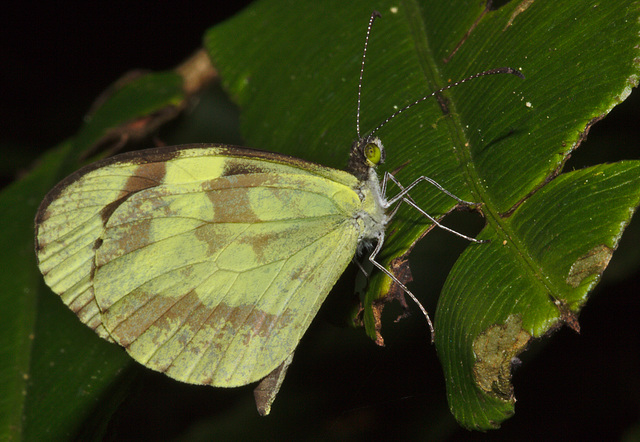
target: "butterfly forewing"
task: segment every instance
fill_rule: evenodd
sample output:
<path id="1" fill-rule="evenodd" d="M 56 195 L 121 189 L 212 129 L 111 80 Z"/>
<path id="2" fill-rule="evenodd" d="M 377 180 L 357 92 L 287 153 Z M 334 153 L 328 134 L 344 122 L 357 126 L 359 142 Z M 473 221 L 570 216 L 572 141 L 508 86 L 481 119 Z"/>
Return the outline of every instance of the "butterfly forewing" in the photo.
<path id="1" fill-rule="evenodd" d="M 231 387 L 259 380 L 277 367 L 294 349 L 325 298 L 355 253 L 360 232 L 355 217 L 362 204 L 355 189 L 360 185 L 354 175 L 284 156 L 246 149 L 210 146 L 155 149 L 134 155 L 126 154 L 95 164 L 64 181 L 45 199 L 36 220 L 39 264 L 46 281 L 83 320 L 103 335 L 123 345 L 137 361 L 182 381 Z"/>

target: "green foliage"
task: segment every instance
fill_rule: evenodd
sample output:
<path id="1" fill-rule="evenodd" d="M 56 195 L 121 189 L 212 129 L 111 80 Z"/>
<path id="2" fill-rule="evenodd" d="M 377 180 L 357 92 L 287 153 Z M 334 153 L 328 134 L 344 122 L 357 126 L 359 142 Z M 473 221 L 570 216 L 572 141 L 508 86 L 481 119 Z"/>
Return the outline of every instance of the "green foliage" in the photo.
<path id="1" fill-rule="evenodd" d="M 571 324 L 596 283 L 640 199 L 640 164 L 629 161 L 561 173 L 565 162 L 584 137 L 590 125 L 627 97 L 638 78 L 638 3 L 628 0 L 613 2 L 532 2 L 511 2 L 485 15 L 448 63 L 444 62 L 483 10 L 478 1 L 376 3 L 383 17 L 375 23 L 370 42 L 362 94 L 362 130 L 366 133 L 400 107 L 455 80 L 486 69 L 509 65 L 522 70 L 527 80 L 505 75 L 476 80 L 443 93 L 448 114 L 434 98 L 389 122 L 379 133 L 387 150 L 386 168 L 406 184 L 421 175 L 429 176 L 463 199 L 480 203 L 487 224 L 479 237 L 490 240 L 490 244 L 470 244 L 449 274 L 436 310 L 436 347 L 444 369 L 450 409 L 464 427 L 484 429 L 496 427 L 513 412 L 513 398 L 509 377 L 512 360 L 531 338 L 538 338 L 566 322 Z M 79 156 L 113 129 L 183 102 L 178 77 L 166 72 L 142 77 L 104 103 L 77 135 L 46 155 L 29 175 L 4 190 L 0 197 L 4 225 L 0 237 L 3 282 L 0 345 L 2 384 L 0 411 L 3 438 L 58 439 L 89 429 L 102 429 L 128 388 L 131 377 L 120 375 L 130 359 L 118 348 L 97 338 L 43 286 L 32 251 L 33 217 L 40 199 L 58 180 L 79 166 Z M 365 26 L 372 7 L 370 2 L 305 2 L 264 0 L 207 33 L 205 44 L 226 86 L 242 110 L 242 127 L 247 146 L 286 153 L 342 169 L 355 134 L 356 91 Z M 405 206 L 390 227 L 382 258 L 387 262 L 406 253 L 430 224 Z M 431 215 L 440 217 L 454 209 L 454 201 L 426 184 L 411 194 L 414 200 Z M 249 404 L 230 401 L 220 392 L 221 402 L 254 413 Z M 370 290 L 366 305 L 380 294 Z M 414 273 L 430 271 L 412 263 Z"/>
<path id="2" fill-rule="evenodd" d="M 491 244 L 471 244 L 448 276 L 436 313 L 436 345 L 446 376 L 450 408 L 462 425 L 480 429 L 494 428 L 513 412 L 514 399 L 509 381 L 511 359 L 524 349 L 528 339 L 509 351 L 496 347 L 507 366 L 499 379 L 482 379 L 477 369 L 480 359 L 472 346 L 480 334 L 515 317 L 526 335 L 537 338 L 565 322 L 572 323 L 607 264 L 632 213 L 640 200 L 640 164 L 633 161 L 560 174 L 563 165 L 593 123 L 626 97 L 637 82 L 638 5 L 634 2 L 598 3 L 510 3 L 484 16 L 448 63 L 444 62 L 484 7 L 477 2 L 405 2 L 393 13 L 394 2 L 377 4 L 383 16 L 373 27 L 364 77 L 362 103 L 362 126 L 365 134 L 396 109 L 453 81 L 483 70 L 504 66 L 517 67 L 527 77 L 524 81 L 512 76 L 496 76 L 470 82 L 444 93 L 446 102 L 441 108 L 435 99 L 425 102 L 389 123 L 378 133 L 387 148 L 387 171 L 401 169 L 396 176 L 406 185 L 421 175 L 429 176 L 463 199 L 479 203 L 487 225 L 478 238 L 491 240 Z M 355 138 L 353 85 L 357 83 L 362 32 L 354 23 L 360 23 L 369 6 L 351 3 L 345 8 L 338 1 L 306 6 L 305 19 L 285 13 L 293 3 L 262 1 L 242 15 L 209 32 L 206 42 L 226 85 L 243 110 L 243 128 L 250 145 L 282 151 L 339 168 L 350 141 Z M 405 254 L 429 227 L 428 221 L 406 206 L 390 226 L 382 256 L 386 263 Z M 438 218 L 454 208 L 456 202 L 427 184 L 411 193 L 416 204 Z M 370 289 L 364 304 L 366 310 L 380 293 Z M 596 262 L 577 273 L 583 259 L 594 255 Z M 310 46 L 298 46 L 297 34 L 316 42 Z M 367 311 L 368 334 L 374 336 L 372 311 Z M 235 28 L 249 30 L 240 36 L 230 31 Z M 383 286 L 375 276 L 373 289 Z"/>

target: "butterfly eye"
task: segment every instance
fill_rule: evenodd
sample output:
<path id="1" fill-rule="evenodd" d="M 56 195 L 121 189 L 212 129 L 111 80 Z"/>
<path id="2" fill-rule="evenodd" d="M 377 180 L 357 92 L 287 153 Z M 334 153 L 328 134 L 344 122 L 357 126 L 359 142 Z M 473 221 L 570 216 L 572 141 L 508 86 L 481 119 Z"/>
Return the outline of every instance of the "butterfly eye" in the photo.
<path id="1" fill-rule="evenodd" d="M 375 166 L 380 164 L 382 155 L 381 150 L 379 146 L 373 143 L 368 143 L 364 149 L 364 155 L 368 162 Z"/>

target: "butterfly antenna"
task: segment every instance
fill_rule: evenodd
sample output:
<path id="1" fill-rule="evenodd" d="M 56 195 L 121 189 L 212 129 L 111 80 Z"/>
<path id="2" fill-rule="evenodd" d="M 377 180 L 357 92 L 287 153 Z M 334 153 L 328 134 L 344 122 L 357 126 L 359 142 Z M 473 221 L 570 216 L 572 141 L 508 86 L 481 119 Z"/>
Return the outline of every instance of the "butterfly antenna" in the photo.
<path id="1" fill-rule="evenodd" d="M 480 72 L 439 89 L 426 96 L 422 97 L 397 111 L 390 116 L 368 134 L 372 135 L 394 118 L 403 112 L 439 93 L 447 90 L 474 79 L 490 75 L 501 74 L 512 74 L 524 79 L 524 75 L 516 69 L 508 67 L 502 67 Z M 359 89 L 358 104 L 358 117 L 359 119 L 360 97 L 360 91 Z M 363 57 L 363 66 L 364 64 L 364 55 Z M 362 70 L 360 79 L 362 79 Z M 368 31 L 367 33 L 367 39 L 368 37 Z M 366 45 L 365 47 L 365 53 L 366 51 Z"/>
<path id="2" fill-rule="evenodd" d="M 361 98 L 362 82 L 365 63 L 366 55 L 370 33 L 372 26 L 374 22 L 377 17 L 381 17 L 381 15 L 378 11 L 374 10 L 371 15 L 369 21 L 366 34 L 364 48 L 362 57 L 358 88 L 357 108 L 356 117 L 356 128 L 358 139 L 360 138 L 360 120 Z"/>

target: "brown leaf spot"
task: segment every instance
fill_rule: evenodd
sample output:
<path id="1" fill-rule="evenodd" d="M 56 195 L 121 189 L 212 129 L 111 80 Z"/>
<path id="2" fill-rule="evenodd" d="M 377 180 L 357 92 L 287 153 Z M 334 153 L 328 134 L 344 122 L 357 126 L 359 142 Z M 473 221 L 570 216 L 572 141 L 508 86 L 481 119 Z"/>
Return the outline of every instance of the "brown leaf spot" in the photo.
<path id="1" fill-rule="evenodd" d="M 576 288 L 581 284 L 583 280 L 592 275 L 601 275 L 606 268 L 613 254 L 613 249 L 612 249 L 605 245 L 599 245 L 590 250 L 584 255 L 576 260 L 571 267 L 568 275 L 566 281 L 571 287 Z"/>
<path id="2" fill-rule="evenodd" d="M 376 345 L 383 347 L 385 346 L 383 337 L 381 333 L 382 323 L 381 319 L 384 306 L 385 302 L 382 298 L 381 300 L 377 300 L 372 303 L 372 314 L 374 319 L 374 323 L 375 335 L 376 336 L 375 341 Z"/>
<path id="3" fill-rule="evenodd" d="M 512 25 L 516 17 L 527 10 L 534 2 L 534 0 L 523 0 L 515 9 L 511 15 L 507 23 L 503 29 L 503 32 Z"/>
<path id="4" fill-rule="evenodd" d="M 506 402 L 516 402 L 513 393 L 513 388 L 510 382 L 511 376 L 511 366 L 515 359 L 525 348 L 532 337 L 521 328 L 521 317 L 517 315 L 510 315 L 503 324 L 492 325 L 479 335 L 473 342 L 473 350 L 475 357 L 473 372 L 474 379 L 478 387 L 491 396 Z"/>

